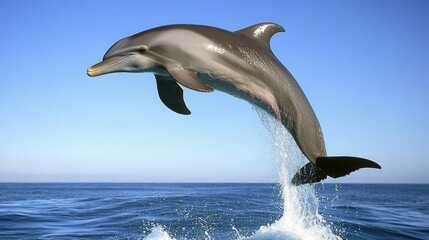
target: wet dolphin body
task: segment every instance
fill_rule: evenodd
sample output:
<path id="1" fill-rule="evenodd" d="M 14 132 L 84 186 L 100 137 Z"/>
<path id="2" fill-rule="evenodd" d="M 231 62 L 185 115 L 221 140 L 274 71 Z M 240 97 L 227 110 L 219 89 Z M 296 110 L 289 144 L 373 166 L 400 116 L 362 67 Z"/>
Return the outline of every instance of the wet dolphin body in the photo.
<path id="1" fill-rule="evenodd" d="M 377 163 L 366 159 L 353 157 L 327 157 L 323 135 L 317 118 L 304 93 L 294 78 L 290 73 L 274 55 L 270 47 L 270 39 L 276 32 L 284 32 L 283 27 L 273 23 L 262 23 L 234 32 L 212 27 L 196 25 L 174 25 L 159 27 L 142 32 L 120 40 L 112 46 L 103 57 L 103 61 L 89 68 L 87 72 L 90 77 L 115 72 L 150 72 L 155 74 L 160 99 L 170 109 L 181 114 L 191 114 L 183 99 L 183 91 L 179 85 L 201 92 L 210 92 L 214 89 L 225 92 L 245 100 L 262 108 L 279 120 L 291 134 L 302 152 L 310 162 L 301 168 L 292 179 L 292 183 L 297 185 L 307 183 L 319 182 L 329 176 L 334 178 L 347 175 L 351 172 L 364 167 L 381 168 Z"/>

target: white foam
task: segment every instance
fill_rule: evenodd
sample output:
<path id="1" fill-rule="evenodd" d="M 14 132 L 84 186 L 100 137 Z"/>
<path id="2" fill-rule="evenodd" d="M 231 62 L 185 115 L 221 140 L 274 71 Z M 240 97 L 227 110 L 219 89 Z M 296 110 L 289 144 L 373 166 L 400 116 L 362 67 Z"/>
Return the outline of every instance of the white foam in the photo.
<path id="1" fill-rule="evenodd" d="M 157 226 L 153 228 L 150 234 L 146 236 L 143 240 L 175 240 L 175 239 L 170 237 L 168 233 L 161 227 L 159 226 Z"/>

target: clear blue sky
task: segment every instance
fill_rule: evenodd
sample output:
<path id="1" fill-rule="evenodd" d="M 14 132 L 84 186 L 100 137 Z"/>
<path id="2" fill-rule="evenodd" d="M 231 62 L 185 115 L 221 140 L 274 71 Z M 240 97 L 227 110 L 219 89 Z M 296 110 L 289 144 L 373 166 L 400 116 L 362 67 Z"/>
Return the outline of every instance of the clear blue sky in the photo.
<path id="1" fill-rule="evenodd" d="M 191 23 L 215 26 L 233 31 L 259 22 L 270 21 L 278 23 L 286 29 L 286 33 L 275 35 L 272 41 L 273 51 L 295 77 L 307 95 L 321 123 L 329 155 L 344 155 L 361 156 L 375 160 L 383 166 L 383 170 L 362 170 L 338 181 L 343 182 L 406 182 L 429 183 L 429 26 L 429 1 L 192 1 L 20 1 L 2 1 L 0 9 L 0 54 L 0 181 L 129 181 L 172 182 L 179 181 L 218 182 L 252 182 L 271 181 L 276 174 L 271 152 L 270 139 L 257 114 L 247 103 L 220 92 L 206 94 L 185 90 L 185 99 L 192 112 L 192 116 L 181 116 L 169 110 L 159 100 L 153 75 L 120 73 L 90 79 L 86 74 L 87 67 L 99 61 L 110 46 L 120 38 L 157 26 L 176 23 Z"/>

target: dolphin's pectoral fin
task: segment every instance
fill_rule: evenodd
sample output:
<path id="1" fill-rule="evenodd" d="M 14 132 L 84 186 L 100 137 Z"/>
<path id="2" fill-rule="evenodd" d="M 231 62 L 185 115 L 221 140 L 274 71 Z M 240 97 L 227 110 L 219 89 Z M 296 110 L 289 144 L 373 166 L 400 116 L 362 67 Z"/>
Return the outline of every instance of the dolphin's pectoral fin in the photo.
<path id="1" fill-rule="evenodd" d="M 335 178 L 341 177 L 349 174 L 361 168 L 374 168 L 381 169 L 381 166 L 375 162 L 367 159 L 354 157 L 339 156 L 337 157 L 318 157 L 316 160 L 316 164 L 308 163 L 301 168 L 293 177 L 292 182 L 295 185 L 299 185 L 309 183 L 313 183 L 318 182 L 324 179 L 328 176 Z"/>
<path id="2" fill-rule="evenodd" d="M 154 75 L 157 81 L 157 87 L 159 96 L 161 100 L 168 108 L 177 113 L 187 115 L 191 114 L 190 110 L 187 107 L 183 99 L 183 92 L 182 88 L 178 85 L 174 79 L 169 76 Z"/>
<path id="3" fill-rule="evenodd" d="M 213 88 L 210 87 L 199 79 L 196 73 L 190 70 L 179 67 L 170 67 L 172 68 L 167 68 L 167 70 L 174 79 L 182 85 L 193 90 L 203 92 L 212 92 Z"/>
<path id="4" fill-rule="evenodd" d="M 259 24 L 253 25 L 249 27 L 236 31 L 234 32 L 236 33 L 250 38 L 257 42 L 257 43 L 263 47 L 268 49 L 271 50 L 270 43 L 271 38 L 275 33 L 280 32 L 285 32 L 284 28 L 281 26 L 277 24 L 273 23 L 261 23 Z"/>

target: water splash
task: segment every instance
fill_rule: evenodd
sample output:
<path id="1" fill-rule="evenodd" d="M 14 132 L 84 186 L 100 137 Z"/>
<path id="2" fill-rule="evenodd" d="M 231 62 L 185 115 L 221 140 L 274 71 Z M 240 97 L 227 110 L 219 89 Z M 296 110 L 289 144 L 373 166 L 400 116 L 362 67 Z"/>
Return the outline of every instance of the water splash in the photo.
<path id="1" fill-rule="evenodd" d="M 267 226 L 262 226 L 253 236 L 247 239 L 342 239 L 334 234 L 322 215 L 318 214 L 318 200 L 316 194 L 314 185 L 302 185 L 298 187 L 292 185 L 291 180 L 294 174 L 302 166 L 308 162 L 301 152 L 290 133 L 276 120 L 269 115 L 265 111 L 256 108 L 260 118 L 272 137 L 274 158 L 277 164 L 279 171 L 279 182 L 282 188 L 283 208 L 283 216 L 277 221 Z"/>
<path id="2" fill-rule="evenodd" d="M 170 237 L 170 235 L 165 231 L 163 227 L 159 226 L 155 226 L 151 231 L 151 233 L 141 240 L 177 240 L 175 239 Z"/>

